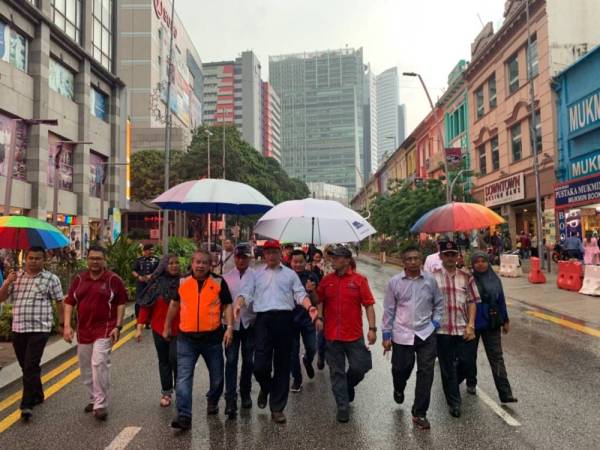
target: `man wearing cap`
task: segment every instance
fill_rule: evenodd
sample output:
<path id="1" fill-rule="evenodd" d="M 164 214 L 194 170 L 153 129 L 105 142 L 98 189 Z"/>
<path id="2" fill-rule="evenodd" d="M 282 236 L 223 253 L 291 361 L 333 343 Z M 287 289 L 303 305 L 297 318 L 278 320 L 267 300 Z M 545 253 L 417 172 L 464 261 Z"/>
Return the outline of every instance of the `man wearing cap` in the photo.
<path id="1" fill-rule="evenodd" d="M 317 314 L 298 276 L 290 269 L 282 264 L 280 245 L 278 241 L 268 240 L 263 246 L 266 265 L 250 273 L 238 294 L 234 311 L 237 320 L 244 306 L 252 307 L 257 316 L 255 324 L 255 343 L 254 374 L 261 388 L 257 401 L 258 408 L 264 409 L 269 399 L 272 420 L 277 423 L 285 423 L 286 419 L 283 411 L 287 403 L 289 390 L 291 355 L 293 334 L 292 321 L 295 304 L 302 304 L 309 312 L 313 321 Z"/>
<path id="2" fill-rule="evenodd" d="M 253 369 L 254 349 L 254 326 L 256 315 L 251 307 L 245 306 L 241 309 L 239 319 L 234 321 L 233 341 L 225 350 L 226 359 L 225 372 L 225 392 L 226 405 L 225 414 L 232 418 L 237 414 L 237 374 L 239 354 L 241 347 L 242 361 L 240 380 L 239 384 L 242 408 L 248 409 L 252 407 L 251 390 L 251 381 Z M 233 252 L 235 266 L 223 276 L 230 290 L 232 298 L 237 298 L 243 284 L 253 271 L 249 268 L 251 249 L 244 245 L 238 245 Z"/>
<path id="3" fill-rule="evenodd" d="M 442 237 L 437 240 L 436 244 L 438 252 L 431 254 L 426 257 L 423 269 L 425 272 L 432 273 L 436 270 L 442 268 L 442 262 L 440 252 L 440 247 L 442 243 L 446 242 L 446 237 Z"/>
<path id="4" fill-rule="evenodd" d="M 464 351 L 464 342 L 476 338 L 474 329 L 476 310 L 476 303 L 480 302 L 479 294 L 473 276 L 456 267 L 459 254 L 457 245 L 452 241 L 447 241 L 440 244 L 440 252 L 443 266 L 432 273 L 444 298 L 444 311 L 441 323 L 437 336 L 437 349 L 444 393 L 449 407 L 450 414 L 454 417 L 460 417 L 461 398 L 459 388 L 457 369 L 457 360 L 461 358 Z"/>
<path id="5" fill-rule="evenodd" d="M 365 308 L 369 329 L 367 337 L 370 346 L 376 342 L 376 320 L 374 307 L 375 301 L 366 278 L 351 269 L 352 255 L 350 249 L 340 246 L 332 250 L 332 264 L 334 271 L 323 278 L 316 291 L 319 303 L 319 314 L 316 324 L 318 330 L 323 330 L 326 343 L 325 357 L 329 366 L 332 389 L 337 405 L 337 421 L 342 422 L 349 422 L 349 404 L 353 401 L 355 394 L 355 387 L 372 367 L 371 354 L 364 342 L 361 306 Z M 349 364 L 346 372 L 346 359 Z"/>
<path id="6" fill-rule="evenodd" d="M 132 271 L 132 275 L 136 280 L 136 294 L 135 315 L 137 319 L 139 312 L 140 306 L 137 302 L 148 285 L 152 275 L 158 267 L 160 260 L 154 254 L 154 248 L 153 244 L 144 244 L 143 249 L 143 256 L 139 257 L 134 264 Z"/>

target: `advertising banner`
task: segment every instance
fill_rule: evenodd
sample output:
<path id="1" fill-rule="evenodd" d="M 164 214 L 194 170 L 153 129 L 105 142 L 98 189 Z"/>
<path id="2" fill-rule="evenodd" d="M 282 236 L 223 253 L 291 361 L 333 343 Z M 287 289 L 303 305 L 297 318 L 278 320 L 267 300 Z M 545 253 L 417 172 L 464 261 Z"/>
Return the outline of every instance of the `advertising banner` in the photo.
<path id="1" fill-rule="evenodd" d="M 523 173 L 520 173 L 486 185 L 484 191 L 484 204 L 487 207 L 509 203 L 517 200 L 521 200 L 525 198 L 524 178 Z"/>
<path id="2" fill-rule="evenodd" d="M 445 148 L 446 161 L 450 170 L 454 170 L 461 166 L 462 158 L 462 149 L 459 147 L 452 147 L 450 148 Z"/>
<path id="3" fill-rule="evenodd" d="M 557 184 L 555 187 L 555 202 L 557 210 L 596 202 L 600 204 L 600 175 L 595 175 L 564 183 Z"/>
<path id="4" fill-rule="evenodd" d="M 17 122 L 16 129 L 16 136 L 14 152 L 13 178 L 20 180 L 26 180 L 26 156 L 28 133 L 28 126 L 21 122 Z M 4 176 L 8 173 L 5 166 L 8 158 L 11 142 L 11 138 L 13 123 L 13 119 L 0 113 L 0 174 Z"/>

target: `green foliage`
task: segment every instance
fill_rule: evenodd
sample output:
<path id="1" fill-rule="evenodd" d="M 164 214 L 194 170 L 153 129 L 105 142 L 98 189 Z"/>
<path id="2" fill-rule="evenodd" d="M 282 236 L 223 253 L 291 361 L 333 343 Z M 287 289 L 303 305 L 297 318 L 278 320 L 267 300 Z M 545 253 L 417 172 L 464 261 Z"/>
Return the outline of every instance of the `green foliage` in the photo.
<path id="1" fill-rule="evenodd" d="M 85 260 L 81 259 L 78 259 L 74 253 L 62 253 L 59 258 L 54 258 L 46 263 L 46 269 L 55 274 L 59 277 L 64 294 L 66 292 L 76 274 L 86 269 L 87 265 Z"/>
<path id="2" fill-rule="evenodd" d="M 131 239 L 125 235 L 121 234 L 115 242 L 107 244 L 107 266 L 121 277 L 130 291 L 135 287 L 135 280 L 132 275 L 132 268 L 136 260 L 141 254 L 141 247 L 139 242 Z"/>
<path id="3" fill-rule="evenodd" d="M 146 150 L 133 153 L 131 160 L 131 193 L 132 199 L 140 201 L 150 200 L 161 194 L 164 190 L 164 169 L 165 165 L 164 154 L 164 150 Z M 170 184 L 172 186 L 184 181 L 178 174 L 177 168 L 183 156 L 183 152 L 172 152 L 171 157 Z"/>
<path id="4" fill-rule="evenodd" d="M 3 303 L 0 308 L 1 312 L 0 313 L 0 341 L 8 341 L 11 335 L 12 321 L 12 304 Z"/>
<path id="5" fill-rule="evenodd" d="M 169 253 L 172 253 L 178 256 L 179 261 L 182 272 L 190 265 L 192 255 L 197 248 L 195 241 L 191 239 L 178 237 L 170 237 L 168 246 L 169 248 Z M 157 255 L 162 255 L 162 249 L 157 247 Z"/>

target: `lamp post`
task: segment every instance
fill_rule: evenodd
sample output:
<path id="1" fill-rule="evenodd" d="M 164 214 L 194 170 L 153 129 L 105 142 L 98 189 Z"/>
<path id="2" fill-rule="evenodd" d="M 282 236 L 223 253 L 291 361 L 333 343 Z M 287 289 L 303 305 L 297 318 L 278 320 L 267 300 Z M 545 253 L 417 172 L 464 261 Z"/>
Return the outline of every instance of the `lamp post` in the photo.
<path id="1" fill-rule="evenodd" d="M 448 163 L 445 149 L 444 140 L 436 122 L 435 126 L 439 136 L 439 141 L 441 146 L 445 175 L 446 173 L 446 199 L 447 203 L 451 203 L 452 197 L 449 182 L 450 177 Z M 403 72 L 403 76 L 412 77 L 418 77 L 419 80 L 427 97 L 431 110 L 432 115 L 435 121 L 435 107 L 433 103 L 428 90 L 420 74 L 413 72 Z"/>
<path id="2" fill-rule="evenodd" d="M 27 125 L 39 125 L 58 126 L 58 120 L 54 119 L 21 119 L 17 118 L 12 120 L 11 127 L 11 138 L 5 168 L 6 166 L 5 204 L 4 202 L 4 215 L 6 216 L 10 215 L 10 209 L 12 189 L 13 170 L 16 144 L 16 136 L 18 123 L 23 123 Z"/>
<path id="3" fill-rule="evenodd" d="M 450 185 L 450 190 L 451 200 L 453 200 L 453 189 L 455 184 L 462 174 L 470 174 L 474 171 L 470 169 L 461 169 L 456 175 L 454 179 Z"/>
<path id="4" fill-rule="evenodd" d="M 65 144 L 80 145 L 78 144 L 91 145 L 93 142 L 73 141 L 58 141 L 56 144 L 56 153 L 54 157 L 54 169 L 53 192 L 53 203 L 52 224 L 57 227 L 58 221 L 57 222 L 58 214 L 58 205 L 59 183 L 59 179 L 58 175 L 61 167 L 60 160 Z"/>
<path id="5" fill-rule="evenodd" d="M 207 173 L 209 180 L 211 177 L 211 170 L 210 149 L 210 138 L 214 134 L 206 128 L 205 132 L 207 136 Z M 208 249 L 210 252 L 211 232 L 211 215 L 210 212 L 207 216 L 207 241 Z"/>

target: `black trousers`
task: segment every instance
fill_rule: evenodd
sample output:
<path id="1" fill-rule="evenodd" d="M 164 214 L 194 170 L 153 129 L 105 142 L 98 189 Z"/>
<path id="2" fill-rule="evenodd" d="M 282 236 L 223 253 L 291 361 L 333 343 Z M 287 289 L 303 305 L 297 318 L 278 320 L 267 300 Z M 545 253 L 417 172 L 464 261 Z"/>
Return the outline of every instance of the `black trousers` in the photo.
<path id="1" fill-rule="evenodd" d="M 255 334 L 253 324 L 248 328 L 244 328 L 243 324 L 239 324 L 241 329 L 234 331 L 233 341 L 230 346 L 225 349 L 226 362 L 225 367 L 225 398 L 230 401 L 236 401 L 237 397 L 237 379 L 240 348 L 242 359 L 239 384 L 239 389 L 242 399 L 251 395 L 252 374 L 254 365 L 254 358 Z"/>
<path id="2" fill-rule="evenodd" d="M 23 373 L 23 390 L 20 408 L 31 408 L 37 404 L 44 401 L 44 394 L 41 379 L 41 369 L 40 364 L 44 349 L 49 337 L 49 333 L 35 332 L 30 333 L 12 333 L 12 342 L 16 356 Z"/>
<path id="3" fill-rule="evenodd" d="M 172 394 L 175 386 L 175 381 L 177 378 L 177 337 L 173 335 L 169 341 L 166 340 L 160 335 L 153 330 L 153 336 L 158 358 L 159 368 L 159 372 L 161 383 L 162 394 Z"/>
<path id="4" fill-rule="evenodd" d="M 451 335 L 437 334 L 437 350 L 443 389 L 448 405 L 453 408 L 461 406 L 461 400 L 459 386 L 459 361 L 465 361 L 465 342 L 462 335 L 455 336 Z M 461 368 L 465 366 L 461 365 Z"/>
<path id="5" fill-rule="evenodd" d="M 280 412 L 284 410 L 287 403 L 289 391 L 292 341 L 293 336 L 292 319 L 292 311 L 269 311 L 257 313 L 255 325 L 255 340 L 254 373 L 255 377 L 263 391 L 269 394 L 269 404 L 272 412 Z"/>
<path id="6" fill-rule="evenodd" d="M 413 345 L 405 345 L 393 344 L 392 351 L 392 370 L 394 390 L 403 393 L 414 366 L 416 357 L 417 367 L 415 395 L 412 411 L 413 415 L 419 417 L 425 417 L 429 407 L 431 390 L 434 378 L 434 366 L 437 352 L 436 337 L 435 332 L 427 338 L 423 340 L 416 336 Z"/>
<path id="7" fill-rule="evenodd" d="M 459 385 L 465 377 L 468 386 L 477 386 L 477 357 L 479 341 L 482 340 L 494 380 L 495 385 L 501 400 L 504 400 L 512 396 L 512 390 L 508 379 L 504 361 L 501 340 L 501 329 L 489 330 L 477 331 L 475 340 L 465 343 L 464 361 L 459 362 L 459 366 L 464 364 L 464 369 L 459 371 Z"/>

